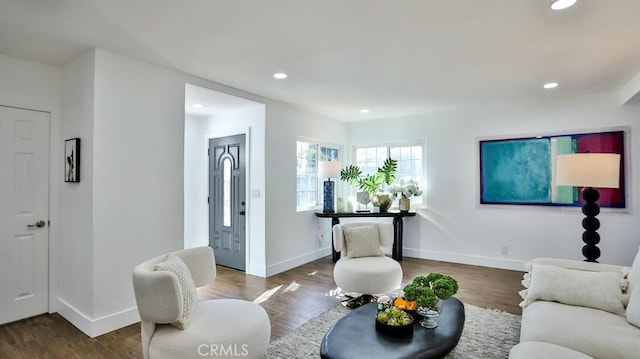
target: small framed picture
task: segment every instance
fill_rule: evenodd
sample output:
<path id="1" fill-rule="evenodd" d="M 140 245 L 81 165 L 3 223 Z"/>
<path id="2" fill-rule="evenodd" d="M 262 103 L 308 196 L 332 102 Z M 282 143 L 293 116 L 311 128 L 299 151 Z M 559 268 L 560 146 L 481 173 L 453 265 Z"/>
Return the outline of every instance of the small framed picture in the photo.
<path id="1" fill-rule="evenodd" d="M 80 182 L 80 138 L 73 138 L 65 141 L 65 182 Z"/>

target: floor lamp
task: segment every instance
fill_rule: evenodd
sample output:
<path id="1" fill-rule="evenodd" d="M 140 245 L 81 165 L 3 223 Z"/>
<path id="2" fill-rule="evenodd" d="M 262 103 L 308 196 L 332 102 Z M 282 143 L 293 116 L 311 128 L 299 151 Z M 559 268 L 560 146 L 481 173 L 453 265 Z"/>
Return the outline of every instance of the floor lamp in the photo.
<path id="1" fill-rule="evenodd" d="M 334 183 L 331 178 L 340 178 L 341 165 L 339 161 L 319 161 L 318 167 L 319 173 L 319 178 L 326 178 L 327 180 L 323 182 L 323 213 L 334 213 Z"/>
<path id="2" fill-rule="evenodd" d="M 600 226 L 600 222 L 596 217 L 601 210 L 597 202 L 600 195 L 596 188 L 619 188 L 619 179 L 621 155 L 617 154 L 603 153 L 575 153 L 571 154 L 558 155 L 556 165 L 556 186 L 565 186 L 584 187 L 582 194 L 585 203 L 582 208 L 582 212 L 585 216 L 582 222 L 583 232 L 582 239 L 585 244 L 581 250 L 586 262 L 596 262 L 601 253 L 597 245 L 600 241 L 600 236 L 597 232 Z"/>

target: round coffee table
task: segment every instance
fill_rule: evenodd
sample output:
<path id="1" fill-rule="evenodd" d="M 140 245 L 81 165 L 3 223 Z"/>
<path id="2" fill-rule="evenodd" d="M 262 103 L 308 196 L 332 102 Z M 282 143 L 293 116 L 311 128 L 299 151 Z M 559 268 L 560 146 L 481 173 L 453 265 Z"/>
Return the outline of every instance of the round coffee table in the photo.
<path id="1" fill-rule="evenodd" d="M 422 318 L 414 318 L 414 333 L 405 337 L 395 337 L 382 334 L 375 329 L 375 316 L 377 312 L 377 303 L 371 303 L 361 306 L 337 321 L 325 335 L 320 350 L 321 358 L 331 359 L 380 358 L 442 358 L 455 348 L 462 334 L 465 318 L 464 305 L 456 298 L 452 297 L 445 301 L 442 314 L 436 318 L 438 325 L 435 329 L 427 329 L 420 326 L 419 322 Z"/>

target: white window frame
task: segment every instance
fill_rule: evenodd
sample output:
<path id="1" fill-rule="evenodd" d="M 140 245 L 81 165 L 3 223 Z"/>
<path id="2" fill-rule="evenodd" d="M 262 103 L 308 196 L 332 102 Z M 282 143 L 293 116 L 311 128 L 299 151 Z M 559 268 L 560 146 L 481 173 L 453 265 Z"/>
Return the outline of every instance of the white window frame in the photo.
<path id="1" fill-rule="evenodd" d="M 426 186 L 427 188 L 426 179 L 426 147 L 424 141 L 408 141 L 404 142 L 394 142 L 386 143 L 368 144 L 354 145 L 352 153 L 352 163 L 358 166 L 356 153 L 358 149 L 380 148 L 385 146 L 386 150 L 386 155 L 380 160 L 383 161 L 390 156 L 391 148 L 420 146 L 422 149 L 422 159 L 421 163 L 422 167 L 422 172 L 418 178 L 413 178 L 418 180 L 420 188 L 423 190 L 422 196 L 415 197 L 411 197 L 412 204 L 426 204 Z M 398 181 L 405 177 L 397 174 L 396 179 Z M 370 173 L 362 167 L 363 171 L 363 176 Z M 381 167 L 382 163 L 383 162 L 379 162 L 375 168 Z M 397 198 L 394 204 L 397 204 Z M 392 157 L 397 160 L 399 158 Z"/>
<path id="2" fill-rule="evenodd" d="M 297 212 L 305 211 L 316 210 L 322 207 L 323 194 L 322 191 L 322 183 L 325 179 L 317 177 L 317 165 L 320 160 L 322 160 L 321 156 L 322 148 L 328 148 L 337 150 L 337 157 L 335 160 L 341 161 L 343 151 L 342 146 L 337 144 L 310 138 L 302 137 L 296 137 L 296 164 L 298 157 L 297 146 L 298 142 L 304 142 L 310 144 L 317 145 L 318 149 L 316 155 L 316 175 L 317 179 L 316 184 L 316 192 L 315 204 L 311 205 L 298 205 L 298 178 L 297 167 L 296 170 L 296 208 Z"/>

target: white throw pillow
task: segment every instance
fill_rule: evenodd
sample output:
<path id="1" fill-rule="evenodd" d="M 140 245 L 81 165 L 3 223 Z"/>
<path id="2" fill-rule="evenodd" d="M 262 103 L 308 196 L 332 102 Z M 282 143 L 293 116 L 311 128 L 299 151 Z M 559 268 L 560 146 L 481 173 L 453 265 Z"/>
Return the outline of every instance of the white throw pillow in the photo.
<path id="1" fill-rule="evenodd" d="M 178 281 L 180 285 L 183 298 L 182 309 L 182 314 L 176 322 L 169 323 L 179 329 L 185 329 L 190 322 L 192 313 L 198 302 L 198 297 L 196 285 L 187 266 L 181 258 L 174 254 L 169 254 L 164 262 L 157 263 L 154 269 L 157 271 L 168 271 L 174 273 L 177 277 Z"/>
<path id="2" fill-rule="evenodd" d="M 636 289 L 631 293 L 628 304 L 626 310 L 626 316 L 629 323 L 635 326 L 640 328 L 640 278 L 636 279 L 635 287 Z"/>
<path id="3" fill-rule="evenodd" d="M 639 249 L 634 260 L 631 268 L 628 275 L 629 284 L 627 292 L 633 294 L 634 289 L 636 286 L 640 286 L 640 246 Z"/>
<path id="4" fill-rule="evenodd" d="M 622 273 L 575 270 L 549 265 L 545 265 L 534 263 L 532 268 L 530 284 L 526 294 L 525 306 L 537 300 L 556 301 L 565 304 L 595 308 L 623 316 L 625 312 L 620 284 Z"/>
<path id="5" fill-rule="evenodd" d="M 363 226 L 343 227 L 344 236 L 347 249 L 347 257 L 351 258 L 378 256 L 384 256 L 383 252 L 380 249 L 379 234 L 377 225 L 361 225 Z"/>

